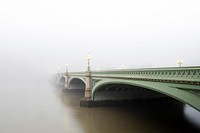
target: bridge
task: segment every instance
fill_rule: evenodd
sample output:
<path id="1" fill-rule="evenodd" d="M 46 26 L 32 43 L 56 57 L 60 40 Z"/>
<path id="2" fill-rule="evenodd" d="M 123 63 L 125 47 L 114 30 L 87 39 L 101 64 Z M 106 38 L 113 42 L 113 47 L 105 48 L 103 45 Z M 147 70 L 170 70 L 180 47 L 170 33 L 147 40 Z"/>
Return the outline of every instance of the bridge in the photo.
<path id="1" fill-rule="evenodd" d="M 57 80 L 62 82 L 65 90 L 80 89 L 84 89 L 84 98 L 80 100 L 80 105 L 88 107 L 92 106 L 93 102 L 101 100 L 106 101 L 104 100 L 135 99 L 150 99 L 155 98 L 170 97 L 179 101 L 185 104 L 187 104 L 200 111 L 200 67 L 198 66 L 196 67 L 179 67 L 157 68 L 135 69 L 127 69 L 96 71 L 91 71 L 89 67 L 87 71 L 83 72 L 71 72 L 65 71 L 67 72 L 57 74 Z"/>

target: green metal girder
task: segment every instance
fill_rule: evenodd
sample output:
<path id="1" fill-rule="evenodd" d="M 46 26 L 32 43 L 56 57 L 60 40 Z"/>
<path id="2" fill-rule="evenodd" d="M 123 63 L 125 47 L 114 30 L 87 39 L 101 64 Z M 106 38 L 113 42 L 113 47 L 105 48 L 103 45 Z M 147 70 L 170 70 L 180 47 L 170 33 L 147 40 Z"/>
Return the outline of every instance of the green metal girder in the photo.
<path id="1" fill-rule="evenodd" d="M 142 81 L 125 80 L 121 79 L 102 79 L 102 80 L 96 83 L 92 90 L 92 99 L 94 99 L 94 95 L 96 90 L 100 87 L 107 84 L 124 84 L 136 86 L 144 88 L 158 92 L 173 98 L 178 100 L 195 108 L 200 111 L 200 96 L 195 94 L 196 93 L 191 93 L 190 91 L 183 89 L 176 88 L 175 86 L 170 86 L 170 84 L 158 83 Z M 200 86 L 199 89 L 200 91 Z"/>

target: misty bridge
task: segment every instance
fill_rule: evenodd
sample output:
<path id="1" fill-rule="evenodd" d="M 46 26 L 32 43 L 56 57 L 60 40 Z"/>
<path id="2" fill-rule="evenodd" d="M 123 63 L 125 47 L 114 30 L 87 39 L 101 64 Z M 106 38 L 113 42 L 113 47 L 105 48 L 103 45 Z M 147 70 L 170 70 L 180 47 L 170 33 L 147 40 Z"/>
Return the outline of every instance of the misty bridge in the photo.
<path id="1" fill-rule="evenodd" d="M 93 106 L 92 103 L 96 101 L 114 100 L 141 99 L 149 99 L 166 97 L 170 97 L 179 101 L 185 104 L 187 104 L 200 111 L 200 67 L 173 67 L 169 68 L 160 68 L 138 69 L 124 69 L 116 70 L 94 71 L 90 71 L 90 69 L 84 72 L 69 72 L 61 73 L 57 74 L 57 80 L 61 82 L 65 90 L 80 89 L 84 89 L 84 97 L 81 101 L 79 105 L 88 107 Z"/>

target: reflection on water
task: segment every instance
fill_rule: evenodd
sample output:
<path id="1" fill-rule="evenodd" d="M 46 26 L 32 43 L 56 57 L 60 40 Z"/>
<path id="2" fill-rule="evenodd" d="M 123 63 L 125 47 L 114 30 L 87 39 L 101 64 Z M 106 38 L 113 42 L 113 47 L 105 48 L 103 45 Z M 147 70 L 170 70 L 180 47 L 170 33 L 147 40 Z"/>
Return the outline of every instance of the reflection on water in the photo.
<path id="1" fill-rule="evenodd" d="M 200 112 L 196 110 L 195 109 L 190 107 L 191 106 L 186 105 L 185 107 L 184 105 L 184 112 L 185 116 L 189 122 L 190 122 L 195 125 L 195 126 L 200 127 Z"/>
<path id="2" fill-rule="evenodd" d="M 0 133 L 123 133 L 170 133 L 177 133 L 200 132 L 200 113 L 188 106 L 183 107 L 181 104 L 138 104 L 131 107 L 110 107 L 104 108 L 100 107 L 96 108 L 83 108 L 79 107 L 79 99 L 83 97 L 83 93 L 75 92 L 63 92 L 61 89 L 44 82 L 18 82 L 10 84 L 10 83 L 0 82 Z"/>
<path id="3" fill-rule="evenodd" d="M 157 133 L 155 132 L 161 133 L 165 133 L 171 132 L 169 133 L 186 132 L 184 133 L 193 132 L 200 132 L 200 125 L 194 125 L 194 123 L 191 123 L 186 116 L 191 115 L 194 117 L 197 117 L 192 113 L 187 109 L 191 110 L 191 107 L 187 106 L 185 107 L 179 103 L 169 104 L 171 103 L 161 104 L 138 104 L 133 107 L 125 107 L 97 108 L 79 108 L 79 100 L 76 100 L 82 98 L 83 94 L 79 93 L 70 93 L 60 92 L 64 105 L 68 107 L 71 106 L 76 117 L 83 127 L 85 133 L 91 132 L 92 133 L 100 133 L 104 132 L 115 133 L 120 133 L 122 132 L 129 133 L 133 132 L 137 133 Z M 196 111 L 197 115 L 199 116 L 200 112 Z"/>

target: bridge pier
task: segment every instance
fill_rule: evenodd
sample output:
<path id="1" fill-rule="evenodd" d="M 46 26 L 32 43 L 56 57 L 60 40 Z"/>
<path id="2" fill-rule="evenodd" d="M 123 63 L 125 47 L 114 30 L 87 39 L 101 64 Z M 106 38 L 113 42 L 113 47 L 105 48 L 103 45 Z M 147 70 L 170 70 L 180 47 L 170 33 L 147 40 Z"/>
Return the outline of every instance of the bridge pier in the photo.
<path id="1" fill-rule="evenodd" d="M 80 106 L 83 107 L 91 107 L 92 103 L 94 102 L 91 97 L 91 79 L 92 81 L 91 77 L 91 73 L 89 69 L 88 68 L 88 72 L 87 70 L 85 77 L 86 75 L 86 81 L 85 92 L 84 96 L 80 101 Z"/>
<path id="2" fill-rule="evenodd" d="M 88 99 L 90 98 L 91 100 L 91 73 L 92 72 L 88 71 L 86 73 L 86 80 L 85 93 L 84 97 Z"/>
<path id="3" fill-rule="evenodd" d="M 94 107 L 95 101 L 94 102 L 91 98 L 83 97 L 80 101 L 80 107 Z"/>
<path id="4" fill-rule="evenodd" d="M 62 78 L 65 80 L 59 80 L 58 83 L 59 81 L 58 85 L 61 86 L 63 91 L 67 91 L 69 88 L 69 78 L 68 73 L 65 73 Z"/>
<path id="5" fill-rule="evenodd" d="M 69 88 L 69 77 L 67 72 L 65 75 L 64 90 L 70 89 Z"/>

